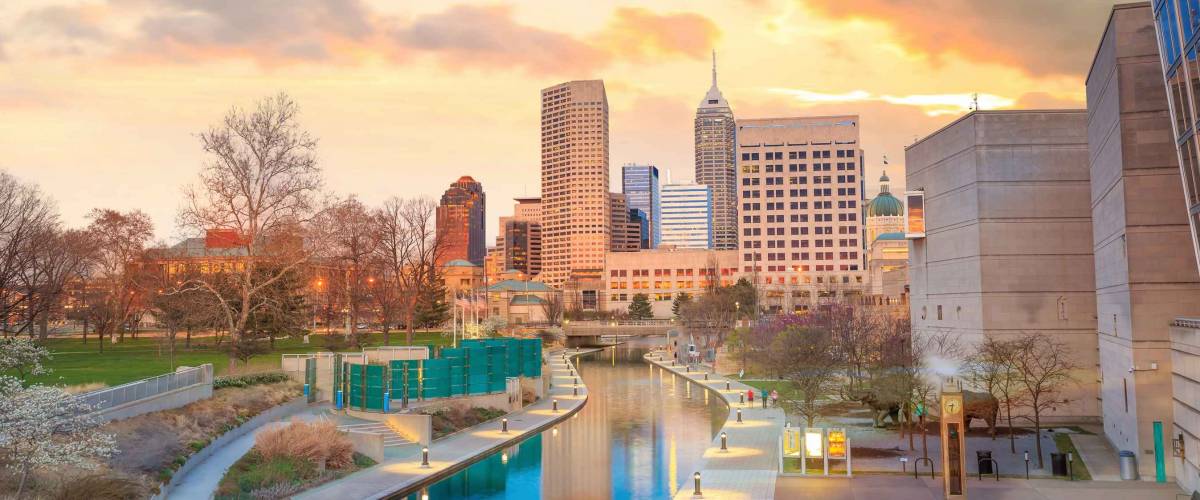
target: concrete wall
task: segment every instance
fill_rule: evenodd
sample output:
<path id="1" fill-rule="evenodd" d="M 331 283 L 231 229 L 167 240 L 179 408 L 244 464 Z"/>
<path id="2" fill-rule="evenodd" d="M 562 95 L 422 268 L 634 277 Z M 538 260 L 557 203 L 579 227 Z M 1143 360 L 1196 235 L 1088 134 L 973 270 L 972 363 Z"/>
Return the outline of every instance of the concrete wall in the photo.
<path id="1" fill-rule="evenodd" d="M 906 149 L 907 188 L 925 191 L 927 237 L 912 241 L 910 254 L 911 310 L 914 335 L 949 331 L 968 349 L 986 336 L 1007 337 L 1031 333 L 1047 334 L 1067 344 L 1075 354 L 1077 386 L 1064 395 L 1073 402 L 1050 416 L 1054 419 L 1093 419 L 1099 415 L 1095 370 L 1097 355 L 1093 261 L 1085 112 L 1081 110 L 1051 111 L 988 111 L 971 113 Z"/>
<path id="2" fill-rule="evenodd" d="M 1167 428 L 1171 439 L 1183 435 L 1186 456 L 1168 460 L 1176 474 L 1176 480 L 1185 491 L 1193 492 L 1200 488 L 1200 319 L 1181 319 L 1171 328 L 1172 347 L 1173 407 L 1174 425 Z M 1171 447 L 1168 442 L 1165 446 L 1170 451 Z"/>
<path id="3" fill-rule="evenodd" d="M 432 427 L 432 417 L 428 415 L 414 414 L 389 414 L 386 418 L 385 423 L 392 429 L 412 442 L 417 443 L 423 446 L 427 446 L 431 443 L 433 434 Z"/>
<path id="4" fill-rule="evenodd" d="M 1172 420 L 1170 324 L 1177 315 L 1200 313 L 1200 278 L 1197 274 L 1182 191 L 1182 185 L 1149 3 L 1115 5 L 1087 80 L 1089 154 L 1097 303 L 1102 411 L 1105 435 L 1116 448 L 1136 452 L 1142 477 L 1154 477 L 1152 423 L 1157 420 L 1167 424 Z"/>
<path id="5" fill-rule="evenodd" d="M 382 463 L 384 459 L 384 436 L 378 433 L 354 431 L 348 431 L 344 433 L 352 444 L 354 451 L 360 453 L 373 459 L 378 463 Z"/>
<path id="6" fill-rule="evenodd" d="M 96 412 L 94 416 L 98 422 L 106 422 L 124 419 L 152 412 L 178 408 L 194 402 L 212 397 L 213 390 L 211 381 L 208 382 L 185 387 Z"/>

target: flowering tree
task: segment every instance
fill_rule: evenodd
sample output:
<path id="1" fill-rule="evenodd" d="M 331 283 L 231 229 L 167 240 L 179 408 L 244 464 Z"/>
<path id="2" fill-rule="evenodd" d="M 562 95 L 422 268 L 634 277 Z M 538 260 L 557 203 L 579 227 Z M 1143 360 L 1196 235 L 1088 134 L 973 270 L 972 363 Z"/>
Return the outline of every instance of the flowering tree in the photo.
<path id="1" fill-rule="evenodd" d="M 0 339 L 0 373 L 10 372 L 16 374 L 16 379 L 23 383 L 28 376 L 41 375 L 50 371 L 43 366 L 42 362 L 52 357 L 48 350 L 27 338 L 13 338 Z"/>
<path id="2" fill-rule="evenodd" d="M 20 497 L 30 472 L 38 468 L 71 465 L 86 468 L 93 467 L 92 459 L 108 457 L 116 451 L 113 436 L 96 432 L 99 423 L 90 414 L 92 407 L 57 387 L 36 385 L 24 388 L 21 382 L 13 377 L 1 376 L 0 381 L 0 461 L 19 474 L 20 480 L 16 496 Z"/>

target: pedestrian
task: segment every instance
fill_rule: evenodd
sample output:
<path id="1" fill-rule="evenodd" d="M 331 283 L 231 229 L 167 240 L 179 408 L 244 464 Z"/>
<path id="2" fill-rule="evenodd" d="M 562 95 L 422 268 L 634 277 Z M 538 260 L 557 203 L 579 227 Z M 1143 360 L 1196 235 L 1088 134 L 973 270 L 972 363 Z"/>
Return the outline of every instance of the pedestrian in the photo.
<path id="1" fill-rule="evenodd" d="M 760 392 L 762 403 L 764 410 L 767 406 L 768 401 L 767 399 L 767 395 L 765 389 L 762 389 Z"/>
<path id="2" fill-rule="evenodd" d="M 753 389 L 747 390 L 748 394 L 748 402 L 752 404 L 754 400 L 754 393 Z"/>
<path id="3" fill-rule="evenodd" d="M 775 407 L 777 406 L 778 394 L 777 390 L 773 389 L 770 394 L 771 398 L 771 404 L 774 408 Z"/>

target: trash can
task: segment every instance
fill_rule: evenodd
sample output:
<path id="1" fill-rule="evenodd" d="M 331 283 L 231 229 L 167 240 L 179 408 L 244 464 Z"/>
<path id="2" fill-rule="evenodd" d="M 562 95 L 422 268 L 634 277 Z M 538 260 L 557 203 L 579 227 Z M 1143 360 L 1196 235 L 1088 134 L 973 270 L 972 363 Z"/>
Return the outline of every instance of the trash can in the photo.
<path id="1" fill-rule="evenodd" d="M 1053 476 L 1067 476 L 1068 474 L 1066 454 L 1062 453 L 1051 453 L 1050 455 L 1051 459 L 1052 471 Z"/>
<path id="2" fill-rule="evenodd" d="M 1136 460 L 1136 455 L 1133 451 L 1123 450 L 1119 452 L 1119 457 L 1120 475 L 1122 480 L 1138 480 L 1138 474 Z"/>
<path id="3" fill-rule="evenodd" d="M 979 474 L 983 475 L 994 474 L 992 458 L 992 453 L 989 449 L 985 451 L 977 451 L 977 462 Z"/>

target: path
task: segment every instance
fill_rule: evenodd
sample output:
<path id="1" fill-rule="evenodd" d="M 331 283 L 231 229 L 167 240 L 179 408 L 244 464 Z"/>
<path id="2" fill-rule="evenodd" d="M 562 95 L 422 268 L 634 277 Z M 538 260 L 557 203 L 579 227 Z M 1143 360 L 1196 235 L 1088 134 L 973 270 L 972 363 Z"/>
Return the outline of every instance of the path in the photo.
<path id="1" fill-rule="evenodd" d="M 253 447 L 256 435 L 284 420 L 298 419 L 308 421 L 315 420 L 325 408 L 308 408 L 301 413 L 268 423 L 228 443 L 191 469 L 170 493 L 170 499 L 205 500 L 212 498 L 227 470 Z"/>
<path id="2" fill-rule="evenodd" d="M 369 499 L 382 498 L 451 475 L 479 457 L 509 446 L 570 416 L 583 407 L 587 398 L 587 389 L 581 378 L 578 385 L 578 396 L 574 395 L 573 379 L 574 363 L 563 359 L 564 351 L 556 350 L 545 354 L 553 385 L 547 396 L 540 401 L 508 415 L 509 430 L 507 434 L 501 433 L 499 421 L 484 423 L 433 442 L 430 447 L 429 467 L 421 467 L 419 456 L 408 455 L 388 458 L 378 465 L 307 491 L 292 498 L 301 499 Z M 596 350 L 569 351 L 570 356 L 589 353 Z M 558 411 L 552 409 L 554 401 L 558 401 Z"/>
<path id="3" fill-rule="evenodd" d="M 672 360 L 659 358 L 659 353 L 653 353 L 646 356 L 647 361 L 665 370 L 704 386 L 722 398 L 730 406 L 726 422 L 704 455 L 700 469 L 702 494 L 705 499 L 774 499 L 778 471 L 778 447 L 785 416 L 783 411 L 777 408 L 764 408 L 756 401 L 755 405 L 739 403 L 739 395 L 753 388 L 739 382 L 729 380 L 715 374 L 708 374 L 709 380 L 704 380 L 705 372 L 687 372 L 685 366 L 670 366 Z M 693 497 L 693 482 L 689 481 L 675 494 L 674 499 L 688 499 Z M 728 437 L 728 451 L 720 451 L 720 435 L 723 431 Z M 739 408 L 742 413 L 742 423 L 736 422 Z"/>
<path id="4" fill-rule="evenodd" d="M 971 477 L 966 483 L 968 497 L 974 500 L 1123 500 L 1134 498 L 1141 500 L 1175 500 L 1175 495 L 1182 492 L 1173 484 L 1159 484 L 1139 481 L 1123 482 L 1068 481 L 1049 479 L 1003 479 L 999 482 L 986 478 L 981 481 Z M 882 476 L 870 475 L 851 478 L 779 477 L 775 492 L 776 497 L 800 500 L 810 499 L 835 500 L 883 499 L 942 500 L 942 478 L 932 479 L 925 477 L 916 480 L 910 476 Z"/>

